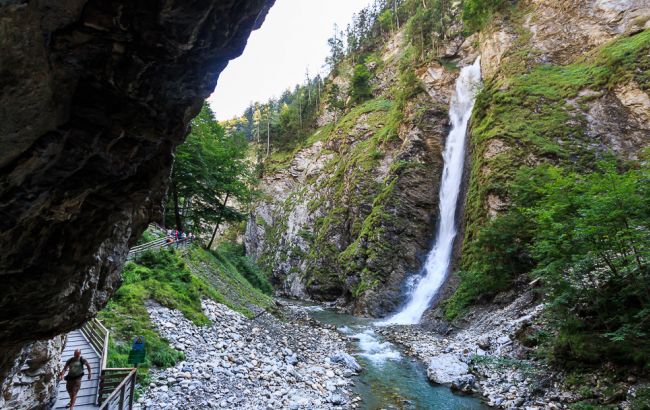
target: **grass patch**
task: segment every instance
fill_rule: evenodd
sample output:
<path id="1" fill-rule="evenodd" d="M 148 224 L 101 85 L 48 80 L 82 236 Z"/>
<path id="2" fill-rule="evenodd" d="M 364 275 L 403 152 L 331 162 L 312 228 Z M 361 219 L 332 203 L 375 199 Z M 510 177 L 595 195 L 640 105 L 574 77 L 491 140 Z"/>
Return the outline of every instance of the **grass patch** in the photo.
<path id="1" fill-rule="evenodd" d="M 203 280 L 192 274 L 178 254 L 173 251 L 145 252 L 133 262 L 126 263 L 122 275 L 122 285 L 97 317 L 111 330 L 108 361 L 108 367 L 129 367 L 127 361 L 132 339 L 139 334 L 145 337 L 147 355 L 145 363 L 141 365 L 141 373 L 145 376 L 151 366 L 170 367 L 183 358 L 183 354 L 171 348 L 168 342 L 155 331 L 149 317 L 145 304 L 149 300 L 154 300 L 167 307 L 180 310 L 190 320 L 197 325 L 204 325 L 210 322 L 202 312 L 201 305 L 202 298 L 209 298 L 221 302 L 224 298 Z"/>
<path id="2" fill-rule="evenodd" d="M 191 248 L 186 258 L 173 250 L 161 250 L 144 253 L 134 261 L 126 264 L 122 273 L 122 284 L 98 317 L 111 332 L 109 344 L 108 367 L 130 367 L 127 361 L 132 339 L 139 334 L 145 337 L 147 356 L 139 371 L 142 386 L 148 382 L 148 370 L 153 366 L 163 368 L 171 367 L 184 358 L 183 353 L 172 348 L 167 341 L 156 332 L 150 319 L 146 307 L 147 301 L 153 300 L 169 308 L 181 311 L 187 319 L 199 326 L 208 325 L 209 321 L 202 311 L 201 302 L 202 298 L 210 298 L 252 318 L 254 309 L 273 310 L 273 299 L 249 283 L 247 276 L 269 293 L 268 282 L 264 283 L 259 269 L 241 254 L 241 250 L 235 247 L 221 248 L 213 254 L 196 246 Z"/>
<path id="3" fill-rule="evenodd" d="M 263 291 L 257 288 L 246 279 L 246 275 L 260 275 L 258 280 L 262 281 L 266 279 L 256 266 L 247 258 L 243 256 L 240 249 L 236 249 L 231 245 L 223 244 L 215 251 L 210 252 L 198 247 L 192 247 L 186 259 L 189 269 L 196 275 L 216 289 L 218 289 L 224 304 L 248 317 L 254 316 L 254 310 L 262 309 L 269 310 L 274 310 L 273 299 Z M 241 270 L 237 266 L 242 266 Z"/>

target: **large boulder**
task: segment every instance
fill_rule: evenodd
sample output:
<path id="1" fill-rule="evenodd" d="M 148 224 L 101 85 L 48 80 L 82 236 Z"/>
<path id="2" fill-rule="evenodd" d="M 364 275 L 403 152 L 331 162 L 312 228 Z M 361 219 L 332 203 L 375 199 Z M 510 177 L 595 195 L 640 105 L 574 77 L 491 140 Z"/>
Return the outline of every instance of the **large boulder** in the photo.
<path id="1" fill-rule="evenodd" d="M 354 372 L 361 372 L 362 368 L 355 358 L 351 355 L 342 351 L 338 351 L 328 359 L 333 363 L 340 363 L 350 370 Z"/>
<path id="2" fill-rule="evenodd" d="M 467 364 L 463 362 L 454 354 L 441 354 L 431 358 L 427 371 L 428 378 L 435 383 L 449 385 L 455 381 L 469 374 L 469 368 Z"/>

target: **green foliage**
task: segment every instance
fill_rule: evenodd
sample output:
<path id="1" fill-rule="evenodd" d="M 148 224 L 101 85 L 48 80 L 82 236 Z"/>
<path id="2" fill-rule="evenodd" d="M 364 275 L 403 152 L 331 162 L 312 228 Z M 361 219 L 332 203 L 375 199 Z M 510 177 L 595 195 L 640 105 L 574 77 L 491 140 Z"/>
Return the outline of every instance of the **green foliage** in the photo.
<path id="1" fill-rule="evenodd" d="M 191 274 L 182 259 L 172 251 L 146 252 L 134 262 L 127 263 L 122 273 L 122 284 L 103 310 L 99 313 L 99 318 L 111 331 L 108 365 L 112 367 L 128 367 L 127 361 L 131 340 L 137 335 L 144 335 L 146 342 L 147 358 L 142 367 L 146 369 L 152 366 L 165 367 L 171 366 L 183 358 L 183 354 L 171 348 L 166 340 L 155 331 L 148 315 L 145 304 L 149 300 L 155 300 L 163 305 L 180 311 L 197 325 L 207 325 L 208 321 L 201 309 L 201 298 L 208 297 L 218 301 L 224 300 L 220 294 L 209 286 L 206 282 Z"/>
<path id="2" fill-rule="evenodd" d="M 425 8 L 418 4 L 413 14 L 408 20 L 405 26 L 405 35 L 408 42 L 413 46 L 417 53 L 418 60 L 426 60 L 430 57 L 426 54 L 433 51 L 433 55 L 447 38 L 449 29 L 453 23 L 452 10 L 452 2 L 447 0 L 427 0 Z"/>
<path id="3" fill-rule="evenodd" d="M 218 226 L 223 221 L 234 222 L 243 220 L 244 216 L 239 210 L 241 206 L 250 203 L 255 193 L 251 190 L 252 176 L 252 168 L 246 157 L 247 147 L 246 141 L 238 134 L 225 134 L 224 129 L 215 120 L 210 108 L 205 104 L 200 113 L 192 122 L 192 131 L 185 142 L 178 147 L 172 175 L 170 203 L 167 209 L 173 211 L 172 215 L 176 222 L 177 229 L 182 230 L 188 225 L 190 230 L 196 233 L 211 232 L 213 224 Z M 231 206 L 233 200 L 237 201 L 238 207 Z"/>
<path id="4" fill-rule="evenodd" d="M 531 250 L 527 248 L 528 216 L 513 214 L 493 221 L 487 218 L 485 204 L 491 194 L 508 199 L 517 195 L 517 187 L 513 185 L 519 170 L 529 162 L 556 163 L 580 173 L 592 173 L 597 154 L 590 147 L 590 139 L 585 134 L 586 120 L 578 105 L 567 101 L 583 99 L 578 93 L 583 89 L 600 90 L 612 87 L 618 82 L 638 77 L 643 70 L 650 45 L 650 29 L 632 36 L 621 38 L 595 51 L 583 59 L 564 66 L 540 65 L 508 78 L 488 84 L 478 95 L 474 111 L 471 138 L 473 159 L 465 213 L 466 225 L 461 264 L 461 284 L 451 299 L 447 301 L 446 314 L 451 318 L 458 316 L 471 303 L 508 288 L 519 275 L 530 272 Z M 522 198 L 519 202 L 524 205 L 537 199 L 532 195 L 528 198 Z M 497 154 L 485 155 L 491 146 L 499 147 Z M 517 231 L 517 241 L 511 240 L 513 231 Z M 528 179 L 541 178 L 539 174 L 527 176 Z M 525 177 L 521 185 L 529 184 Z"/>
<path id="5" fill-rule="evenodd" d="M 154 241 L 163 237 L 156 232 L 150 229 L 148 229 L 143 232 L 137 243 L 137 245 L 146 244 L 146 243 Z"/>
<path id="6" fill-rule="evenodd" d="M 557 332 L 552 348 L 553 359 L 565 362 L 597 363 L 603 357 L 620 362 L 632 362 L 647 366 L 650 355 L 648 340 L 650 333 L 650 302 L 647 297 L 650 290 L 650 168 L 646 162 L 620 172 L 613 160 L 600 162 L 593 173 L 570 172 L 558 167 L 544 166 L 521 170 L 512 188 L 513 204 L 509 212 L 497 218 L 481 231 L 477 245 L 485 257 L 480 259 L 475 271 L 461 274 L 463 281 L 460 291 L 452 298 L 447 307 L 449 316 L 457 314 L 464 304 L 493 287 L 500 289 L 519 274 L 526 272 L 542 279 L 547 294 L 550 317 Z"/>
<path id="7" fill-rule="evenodd" d="M 320 75 L 311 78 L 307 72 L 305 82 L 292 89 L 286 89 L 278 99 L 272 98 L 265 102 L 254 102 L 247 108 L 242 116 L 222 122 L 228 134 L 237 134 L 242 135 L 249 141 L 255 141 L 259 161 L 263 160 L 273 151 L 289 151 L 311 134 L 314 130 L 319 107 L 325 98 L 333 99 L 337 108 L 343 108 L 337 90 L 324 96 L 326 87 L 332 87 L 334 84 L 325 84 Z"/>
<path id="8" fill-rule="evenodd" d="M 507 0 L 463 0 L 463 7 L 462 18 L 468 32 L 474 32 L 483 28 L 490 20 L 494 12 L 498 10 L 506 4 L 507 4 Z"/>
<path id="9" fill-rule="evenodd" d="M 250 284 L 267 295 L 273 295 L 273 290 L 272 286 L 264 274 L 254 262 L 250 258 L 245 255 L 245 250 L 243 244 L 239 244 L 228 242 L 220 245 L 217 250 L 212 253 L 223 262 L 230 261 Z"/>
<path id="10" fill-rule="evenodd" d="M 631 410 L 647 410 L 650 406 L 650 386 L 646 385 L 637 389 L 635 398 L 631 400 Z"/>
<path id="11" fill-rule="evenodd" d="M 142 375 L 146 377 L 148 369 L 152 366 L 165 368 L 173 365 L 184 358 L 183 354 L 170 347 L 168 341 L 161 337 L 154 329 L 145 306 L 149 300 L 154 300 L 167 307 L 180 310 L 186 317 L 197 325 L 207 325 L 209 321 L 202 311 L 201 302 L 202 298 L 209 298 L 251 317 L 253 308 L 273 309 L 273 300 L 251 286 L 238 270 L 237 265 L 250 273 L 259 274 L 259 268 L 240 254 L 240 250 L 233 248 L 225 251 L 217 257 L 198 247 L 191 247 L 189 256 L 185 259 L 175 252 L 166 250 L 144 253 L 134 262 L 127 263 L 122 273 L 122 284 L 98 317 L 111 331 L 108 365 L 112 367 L 128 367 L 127 359 L 133 337 L 142 334 L 146 339 L 147 358 L 142 367 Z"/>
<path id="12" fill-rule="evenodd" d="M 353 104 L 357 104 L 366 100 L 372 98 L 372 91 L 369 83 L 371 76 L 371 74 L 367 67 L 363 64 L 357 64 L 354 69 L 351 85 L 350 96 Z"/>
<path id="13" fill-rule="evenodd" d="M 220 252 L 223 246 L 228 246 L 227 243 L 222 245 L 216 250 L 208 251 L 198 247 L 192 247 L 186 259 L 189 268 L 194 274 L 207 282 L 222 295 L 223 303 L 232 309 L 238 311 L 248 317 L 253 317 L 253 311 L 261 308 L 267 310 L 274 310 L 274 300 L 255 287 L 244 277 L 244 273 L 238 269 L 237 265 L 244 263 L 236 253 Z M 258 268 L 248 259 L 249 266 L 243 269 L 258 270 Z"/>
<path id="14" fill-rule="evenodd" d="M 647 365 L 650 354 L 648 339 L 650 332 L 650 304 L 647 297 L 650 286 L 650 170 L 647 165 L 618 174 L 614 164 L 602 163 L 597 172 L 586 175 L 562 172 L 553 168 L 541 171 L 550 173 L 550 181 L 540 187 L 541 197 L 534 206 L 525 208 L 521 211 L 535 222 L 535 233 L 530 249 L 538 264 L 533 274 L 543 278 L 560 333 L 556 340 L 555 355 L 558 360 L 575 359 L 594 362 L 604 355 L 615 361 L 629 361 Z"/>

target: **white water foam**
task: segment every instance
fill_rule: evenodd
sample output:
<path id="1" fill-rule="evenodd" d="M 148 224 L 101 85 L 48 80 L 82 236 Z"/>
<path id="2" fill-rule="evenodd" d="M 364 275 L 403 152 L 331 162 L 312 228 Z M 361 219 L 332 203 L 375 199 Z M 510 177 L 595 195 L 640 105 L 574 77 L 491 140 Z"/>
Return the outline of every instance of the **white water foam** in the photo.
<path id="1" fill-rule="evenodd" d="M 392 344 L 388 342 L 380 342 L 373 329 L 369 329 L 351 336 L 353 338 L 358 340 L 359 347 L 362 351 L 359 355 L 364 357 L 376 364 L 384 362 L 387 360 L 399 360 L 401 357 L 400 353 L 396 350 Z"/>
<path id="2" fill-rule="evenodd" d="M 456 82 L 455 93 L 450 102 L 449 116 L 451 121 L 452 127 L 447 139 L 443 155 L 444 163 L 439 202 L 440 214 L 438 230 L 434 247 L 428 254 L 423 271 L 424 275 L 410 293 L 408 302 L 403 309 L 380 324 L 417 324 L 442 285 L 448 273 L 456 230 L 455 215 L 462 178 L 464 165 L 466 132 L 481 78 L 479 57 L 473 64 L 462 69 Z"/>

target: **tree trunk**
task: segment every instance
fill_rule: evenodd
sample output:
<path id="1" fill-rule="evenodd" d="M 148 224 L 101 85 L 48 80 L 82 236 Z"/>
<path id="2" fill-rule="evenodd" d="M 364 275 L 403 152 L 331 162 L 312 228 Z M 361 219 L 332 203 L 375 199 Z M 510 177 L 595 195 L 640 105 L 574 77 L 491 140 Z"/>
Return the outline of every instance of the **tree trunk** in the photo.
<path id="1" fill-rule="evenodd" d="M 178 195 L 177 188 L 174 182 L 172 182 L 172 195 L 174 204 L 175 222 L 176 228 L 179 232 L 182 231 L 183 226 L 182 223 L 181 215 L 179 205 Z"/>
<path id="2" fill-rule="evenodd" d="M 400 28 L 399 19 L 397 8 L 397 0 L 394 0 L 394 10 L 396 21 L 397 30 L 401 29 Z"/>
<path id="3" fill-rule="evenodd" d="M 225 198 L 223 204 L 221 204 L 221 211 L 219 215 L 214 229 L 211 238 L 207 247 L 208 250 L 210 250 L 214 241 L 217 232 L 219 227 L 222 220 L 223 213 L 229 198 L 229 193 L 227 193 Z"/>
<path id="4" fill-rule="evenodd" d="M 269 116 L 267 118 L 267 146 L 266 157 L 268 157 L 270 153 L 270 113 Z"/>

